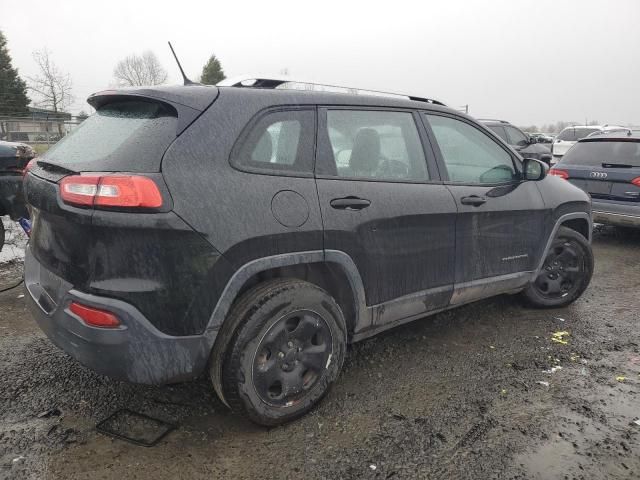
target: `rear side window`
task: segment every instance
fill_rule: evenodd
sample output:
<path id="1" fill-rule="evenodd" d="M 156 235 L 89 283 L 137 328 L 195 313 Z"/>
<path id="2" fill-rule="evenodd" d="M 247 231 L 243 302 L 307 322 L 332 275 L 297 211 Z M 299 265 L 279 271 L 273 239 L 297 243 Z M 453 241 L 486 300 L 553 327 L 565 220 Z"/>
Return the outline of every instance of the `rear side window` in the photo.
<path id="1" fill-rule="evenodd" d="M 640 167 L 640 142 L 632 141 L 584 141 L 576 144 L 565 154 L 560 163 L 566 165 L 600 166 L 604 163 L 626 165 L 624 166 Z"/>
<path id="2" fill-rule="evenodd" d="M 490 125 L 487 127 L 491 130 L 503 140 L 507 143 L 509 143 L 509 140 L 507 136 L 503 126 L 497 125 Z"/>
<path id="3" fill-rule="evenodd" d="M 403 112 L 364 110 L 328 110 L 326 114 L 327 134 L 329 146 L 321 149 L 324 163 L 323 169 L 319 169 L 318 173 L 341 177 L 366 179 L 423 181 L 429 178 L 426 166 L 426 161 L 415 122 L 411 112 Z"/>
<path id="4" fill-rule="evenodd" d="M 448 117 L 436 115 L 426 115 L 434 134 L 449 176 L 450 181 L 455 182 L 477 184 L 493 184 L 513 181 L 518 178 L 511 155 L 490 137 L 477 128 L 463 121 Z"/>
<path id="5" fill-rule="evenodd" d="M 597 131 L 600 131 L 600 129 L 594 128 L 567 128 L 558 135 L 557 139 L 565 141 L 577 141 L 588 136 L 590 134 Z"/>
<path id="6" fill-rule="evenodd" d="M 315 139 L 315 110 L 291 110 L 267 113 L 254 122 L 241 137 L 232 154 L 232 162 L 238 169 L 262 172 L 300 173 L 312 175 L 313 169 Z"/>
<path id="7" fill-rule="evenodd" d="M 123 101 L 105 105 L 100 108 L 74 131 L 65 137 L 41 157 L 44 161 L 76 171 L 116 171 L 149 172 L 159 171 L 163 154 L 176 137 L 177 117 L 173 109 L 160 103 L 141 101 Z"/>

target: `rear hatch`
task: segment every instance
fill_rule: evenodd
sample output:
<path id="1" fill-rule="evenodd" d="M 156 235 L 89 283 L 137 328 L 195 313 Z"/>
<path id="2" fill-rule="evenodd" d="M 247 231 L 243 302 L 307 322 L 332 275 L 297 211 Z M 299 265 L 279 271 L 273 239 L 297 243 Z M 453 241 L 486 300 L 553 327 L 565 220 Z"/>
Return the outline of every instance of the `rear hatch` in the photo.
<path id="1" fill-rule="evenodd" d="M 172 212 L 172 201 L 161 172 L 163 154 L 172 143 L 216 98 L 219 92 L 216 87 L 193 86 L 109 91 L 94 95 L 88 100 L 97 111 L 35 162 L 25 179 L 25 189 L 33 220 L 30 249 L 35 258 L 56 277 L 42 279 L 52 285 L 42 285 L 54 299 L 59 288 L 57 276 L 80 291 L 120 298 L 135 305 L 140 309 L 163 307 L 157 293 L 165 289 L 175 274 L 168 267 L 180 263 L 171 257 L 187 249 L 209 255 L 208 245 Z M 167 316 L 174 313 L 165 310 Z"/>
<path id="2" fill-rule="evenodd" d="M 566 172 L 566 176 L 569 181 L 590 194 L 593 199 L 632 202 L 640 202 L 640 138 L 630 136 L 626 138 L 618 138 L 596 137 L 584 139 L 576 144 L 555 167 L 556 171 Z"/>

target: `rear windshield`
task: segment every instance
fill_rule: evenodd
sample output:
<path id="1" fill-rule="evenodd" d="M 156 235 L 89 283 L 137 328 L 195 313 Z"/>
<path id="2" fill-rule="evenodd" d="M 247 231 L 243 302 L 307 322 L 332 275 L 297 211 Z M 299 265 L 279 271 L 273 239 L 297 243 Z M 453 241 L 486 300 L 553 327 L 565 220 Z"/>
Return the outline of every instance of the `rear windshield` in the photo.
<path id="1" fill-rule="evenodd" d="M 46 153 L 41 159 L 46 162 L 62 166 L 75 171 L 117 171 L 150 172 L 159 171 L 162 155 L 176 136 L 177 120 L 175 112 L 163 104 L 144 101 L 121 101 L 103 106 L 85 121 L 81 123 L 77 129 L 65 137 Z"/>
<path id="2" fill-rule="evenodd" d="M 632 141 L 586 141 L 575 144 L 564 156 L 560 163 L 566 165 L 602 166 L 603 163 L 627 165 L 634 167 L 640 167 L 640 142 Z"/>
<path id="3" fill-rule="evenodd" d="M 586 137 L 587 136 L 592 133 L 601 130 L 597 128 L 567 128 L 558 135 L 557 139 L 565 141 L 576 141 Z"/>

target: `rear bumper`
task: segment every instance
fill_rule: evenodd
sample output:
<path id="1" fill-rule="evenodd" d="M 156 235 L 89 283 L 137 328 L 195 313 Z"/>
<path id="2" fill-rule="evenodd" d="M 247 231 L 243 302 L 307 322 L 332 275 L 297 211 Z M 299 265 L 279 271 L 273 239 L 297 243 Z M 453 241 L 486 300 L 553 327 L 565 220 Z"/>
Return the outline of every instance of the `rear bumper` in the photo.
<path id="1" fill-rule="evenodd" d="M 84 365 L 97 372 L 110 377 L 135 383 L 154 384 L 172 383 L 192 379 L 200 375 L 206 367 L 217 332 L 206 332 L 201 335 L 178 337 L 166 335 L 158 330 L 134 307 L 119 300 L 87 294 L 74 290 L 70 284 L 42 267 L 27 248 L 25 259 L 25 285 L 28 292 L 26 296 L 29 309 L 39 326 L 53 343 Z M 113 312 L 122 321 L 122 326 L 116 329 L 105 329 L 88 326 L 68 309 L 72 301 Z"/>
<path id="2" fill-rule="evenodd" d="M 640 206 L 636 205 L 630 205 L 618 203 L 593 201 L 592 206 L 593 222 L 618 226 L 635 227 L 640 228 Z"/>

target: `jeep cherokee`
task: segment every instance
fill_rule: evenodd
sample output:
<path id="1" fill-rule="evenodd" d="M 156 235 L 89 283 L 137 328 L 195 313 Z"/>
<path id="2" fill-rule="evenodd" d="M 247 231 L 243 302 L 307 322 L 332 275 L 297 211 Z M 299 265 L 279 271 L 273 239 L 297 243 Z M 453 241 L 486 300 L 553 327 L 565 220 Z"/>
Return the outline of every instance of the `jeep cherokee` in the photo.
<path id="1" fill-rule="evenodd" d="M 556 176 L 546 176 L 546 167 L 535 159 L 524 159 L 480 123 L 438 102 L 422 98 L 294 90 L 273 79 L 257 79 L 249 88 L 246 81 L 217 86 L 166 86 L 103 91 L 88 97 L 97 112 L 35 162 L 25 179 L 25 191 L 33 213 L 33 230 L 25 261 L 25 280 L 31 312 L 50 340 L 85 365 L 102 374 L 134 382 L 156 384 L 183 381 L 207 372 L 218 395 L 230 408 L 263 425 L 277 425 L 303 415 L 324 396 L 341 371 L 347 344 L 409 321 L 498 294 L 520 292 L 531 306 L 560 308 L 573 302 L 587 288 L 593 269 L 590 199 L 585 192 Z"/>

